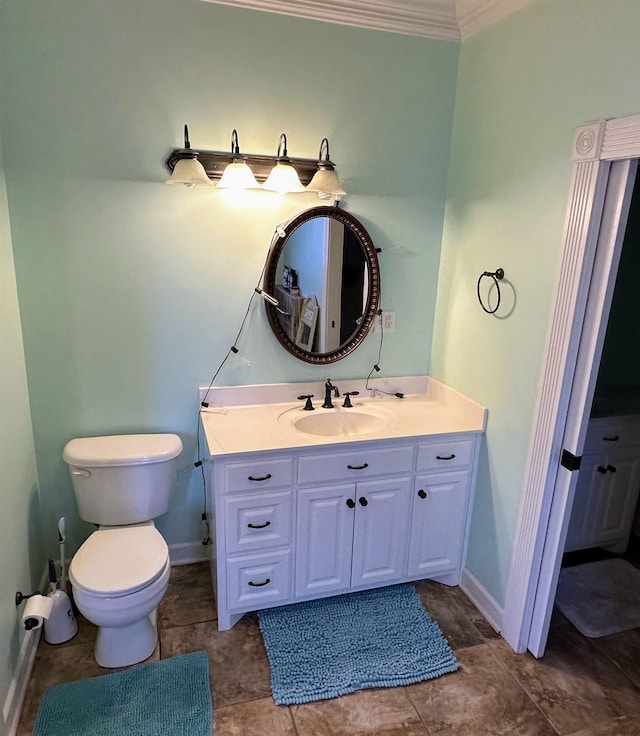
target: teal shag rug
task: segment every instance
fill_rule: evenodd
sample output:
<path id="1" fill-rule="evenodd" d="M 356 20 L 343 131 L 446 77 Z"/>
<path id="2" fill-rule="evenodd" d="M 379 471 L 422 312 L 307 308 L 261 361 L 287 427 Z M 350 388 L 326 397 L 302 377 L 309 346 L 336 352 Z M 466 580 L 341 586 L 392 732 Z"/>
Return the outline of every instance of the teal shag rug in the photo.
<path id="1" fill-rule="evenodd" d="M 57 685 L 48 689 L 41 700 L 32 736 L 112 736 L 123 734 L 130 736 L 212 736 L 212 707 L 209 679 L 208 658 L 203 650 L 96 677 Z"/>
<path id="2" fill-rule="evenodd" d="M 259 623 L 271 667 L 271 682 L 273 698 L 277 705 L 297 704 L 332 698 L 363 689 L 406 685 L 438 677 L 458 669 L 459 665 L 439 627 L 427 614 L 413 585 L 397 585 L 258 611 Z"/>

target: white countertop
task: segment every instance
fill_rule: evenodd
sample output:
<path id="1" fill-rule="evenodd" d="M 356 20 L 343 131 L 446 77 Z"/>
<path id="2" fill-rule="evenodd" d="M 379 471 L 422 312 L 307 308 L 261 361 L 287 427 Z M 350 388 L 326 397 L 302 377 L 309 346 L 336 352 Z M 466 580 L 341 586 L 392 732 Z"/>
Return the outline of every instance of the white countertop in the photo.
<path id="1" fill-rule="evenodd" d="M 309 390 L 310 384 L 277 384 L 285 388 L 286 395 L 295 397 L 305 393 L 314 393 L 315 412 L 303 411 L 304 401 L 278 401 L 283 395 L 283 390 L 274 390 L 273 385 L 260 392 L 258 387 L 222 387 L 222 391 L 211 390 L 207 397 L 211 407 L 202 410 L 201 419 L 210 454 L 214 456 L 261 451 L 270 451 L 432 435 L 466 432 L 481 432 L 485 430 L 487 410 L 475 402 L 429 377 L 421 377 L 421 381 L 417 386 L 415 379 L 395 379 L 395 387 L 421 389 L 419 393 L 406 393 L 404 398 L 389 396 L 370 398 L 368 391 L 352 398 L 353 409 L 343 409 L 342 398 L 334 399 L 335 409 L 322 409 L 323 383 Z M 295 420 L 320 412 L 371 413 L 382 419 L 383 426 L 365 434 L 332 436 L 311 435 L 294 428 Z M 260 393 L 268 399 L 265 403 L 237 404 L 243 395 L 253 399 Z M 354 390 L 352 381 L 336 381 L 342 392 Z"/>

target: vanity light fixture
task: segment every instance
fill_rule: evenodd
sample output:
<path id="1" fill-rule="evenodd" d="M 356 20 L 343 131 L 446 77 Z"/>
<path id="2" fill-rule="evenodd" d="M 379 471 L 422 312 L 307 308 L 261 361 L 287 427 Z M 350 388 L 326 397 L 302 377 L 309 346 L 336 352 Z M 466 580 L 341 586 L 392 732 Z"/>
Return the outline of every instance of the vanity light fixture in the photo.
<path id="1" fill-rule="evenodd" d="M 338 199 L 346 193 L 335 171 L 335 164 L 330 161 L 329 146 L 328 138 L 323 138 L 320 145 L 318 160 L 318 170 L 313 177 L 311 181 L 306 187 L 307 191 L 318 192 L 318 199 Z"/>
<path id="2" fill-rule="evenodd" d="M 181 184 L 189 188 L 196 186 L 213 186 L 203 166 L 198 160 L 198 151 L 194 151 L 190 146 L 188 126 L 185 123 L 184 130 L 184 148 L 174 151 L 174 155 L 176 159 L 174 165 L 170 170 L 172 171 L 171 175 L 166 181 L 167 184 Z"/>
<path id="3" fill-rule="evenodd" d="M 261 188 L 248 164 L 245 157 L 241 156 L 240 151 L 237 130 L 232 130 L 231 145 L 231 153 L 233 158 L 232 162 L 228 164 L 224 171 L 221 179 L 216 186 L 222 188 L 239 190 L 248 189 L 254 189 Z"/>
<path id="4" fill-rule="evenodd" d="M 298 174 L 292 165 L 291 159 L 288 158 L 286 134 L 282 133 L 279 138 L 277 150 L 276 163 L 263 185 L 264 189 L 277 192 L 281 194 L 304 192 L 305 188 L 300 181 Z"/>
<path id="5" fill-rule="evenodd" d="M 185 124 L 185 148 L 171 150 L 165 160 L 165 164 L 171 175 L 167 183 L 179 183 L 190 187 L 200 185 L 211 186 L 213 182 L 220 181 L 219 187 L 236 186 L 227 184 L 227 173 L 235 178 L 238 172 L 245 175 L 250 183 L 238 186 L 253 188 L 264 182 L 263 188 L 278 191 L 282 193 L 306 191 L 304 186 L 310 183 L 315 175 L 320 175 L 322 169 L 325 173 L 333 176 L 333 184 L 321 183 L 322 189 L 314 190 L 324 192 L 330 196 L 344 192 L 333 170 L 334 164 L 329 160 L 328 143 L 324 160 L 321 148 L 319 159 L 288 157 L 286 136 L 284 132 L 280 137 L 276 156 L 270 155 L 240 153 L 237 130 L 232 131 L 231 151 L 192 150 L 188 138 L 188 129 Z M 283 184 L 281 177 L 287 178 Z"/>

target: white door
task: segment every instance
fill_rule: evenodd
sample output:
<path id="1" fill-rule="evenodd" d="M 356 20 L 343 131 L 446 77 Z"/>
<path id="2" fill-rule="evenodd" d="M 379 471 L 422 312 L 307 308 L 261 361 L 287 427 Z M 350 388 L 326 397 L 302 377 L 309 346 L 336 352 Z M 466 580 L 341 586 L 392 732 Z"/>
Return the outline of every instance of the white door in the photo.
<path id="1" fill-rule="evenodd" d="M 571 390 L 565 416 L 558 414 L 557 425 L 564 425 L 561 446 L 561 464 L 555 468 L 555 482 L 552 488 L 551 503 L 546 529 L 538 528 L 538 537 L 543 540 L 539 574 L 535 591 L 527 647 L 537 658 L 543 655 L 546 644 L 578 475 L 572 458 L 581 459 L 607 324 L 636 172 L 637 161 L 623 160 L 612 164 L 609 174 L 590 281 L 586 285 L 588 292 L 581 330 L 578 334 L 577 357 L 572 376 L 567 368 L 564 378 Z"/>

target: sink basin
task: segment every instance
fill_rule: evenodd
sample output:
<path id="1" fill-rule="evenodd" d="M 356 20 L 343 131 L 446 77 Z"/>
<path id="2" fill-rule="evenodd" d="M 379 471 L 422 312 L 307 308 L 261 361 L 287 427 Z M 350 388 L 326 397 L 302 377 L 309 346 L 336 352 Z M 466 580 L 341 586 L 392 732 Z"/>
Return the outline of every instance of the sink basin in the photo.
<path id="1" fill-rule="evenodd" d="M 293 420 L 292 425 L 296 430 L 310 435 L 328 437 L 337 437 L 356 436 L 375 432 L 389 426 L 387 421 L 376 413 L 372 413 L 354 409 L 343 410 L 335 409 L 331 410 L 310 412 Z"/>

